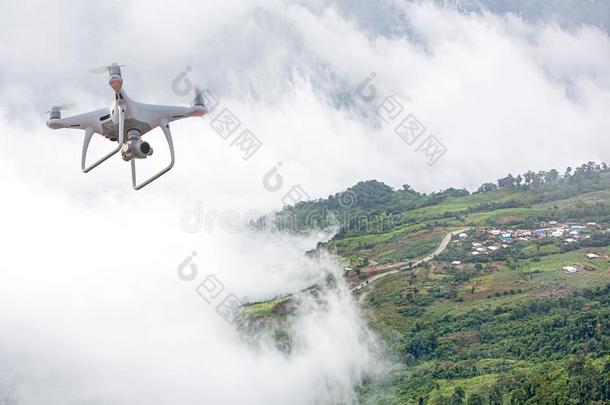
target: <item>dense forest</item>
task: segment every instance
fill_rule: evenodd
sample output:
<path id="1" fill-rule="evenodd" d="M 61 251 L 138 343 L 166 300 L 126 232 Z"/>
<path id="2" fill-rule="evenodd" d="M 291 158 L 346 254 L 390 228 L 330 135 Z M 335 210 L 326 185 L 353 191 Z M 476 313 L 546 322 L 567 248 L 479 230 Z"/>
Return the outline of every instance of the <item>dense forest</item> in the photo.
<path id="1" fill-rule="evenodd" d="M 405 336 L 402 360 L 408 367 L 422 360 L 436 360 L 433 368 L 420 374 L 414 373 L 401 383 L 403 394 L 422 402 L 435 385 L 435 379 L 456 379 L 501 372 L 502 377 L 485 390 L 473 392 L 466 398 L 462 387 L 456 387 L 452 398 L 439 398 L 434 402 L 446 404 L 513 404 L 540 403 L 557 404 L 610 402 L 610 286 L 576 292 L 566 297 L 531 301 L 525 304 L 500 306 L 493 309 L 477 309 L 460 316 L 422 317 Z M 541 365 L 525 371 L 511 372 L 511 361 L 525 360 Z M 504 359 L 499 362 L 482 367 L 476 361 L 483 358 Z M 452 339 L 440 339 L 450 335 Z"/>

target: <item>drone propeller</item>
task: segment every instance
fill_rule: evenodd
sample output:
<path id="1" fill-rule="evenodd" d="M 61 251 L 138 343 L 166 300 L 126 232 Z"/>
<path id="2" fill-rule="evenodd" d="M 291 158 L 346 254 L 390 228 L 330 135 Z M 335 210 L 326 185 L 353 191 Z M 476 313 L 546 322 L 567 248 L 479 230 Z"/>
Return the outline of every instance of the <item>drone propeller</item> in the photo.
<path id="1" fill-rule="evenodd" d="M 90 73 L 97 74 L 101 74 L 105 73 L 110 72 L 110 70 L 113 65 L 106 65 L 108 66 L 103 66 L 95 68 L 89 70 Z M 115 64 L 116 66 L 120 67 L 124 67 L 127 65 L 121 64 Z"/>
<path id="2" fill-rule="evenodd" d="M 52 112 L 53 111 L 65 111 L 74 108 L 75 104 L 73 103 L 64 103 L 64 104 L 57 106 L 53 106 L 48 110 L 44 113 L 47 114 L 48 114 Z"/>

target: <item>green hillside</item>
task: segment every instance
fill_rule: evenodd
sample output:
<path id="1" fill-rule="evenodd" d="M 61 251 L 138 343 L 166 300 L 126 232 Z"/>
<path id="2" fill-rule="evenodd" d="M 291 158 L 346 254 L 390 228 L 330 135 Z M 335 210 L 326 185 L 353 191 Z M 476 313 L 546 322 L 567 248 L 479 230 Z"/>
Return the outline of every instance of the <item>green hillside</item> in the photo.
<path id="1" fill-rule="evenodd" d="M 555 170 L 506 177 L 483 185 L 475 193 L 453 188 L 430 194 L 418 193 L 407 185 L 397 191 L 377 181 L 363 182 L 328 198 L 284 208 L 275 219 L 279 227 L 295 232 L 317 227 L 338 226 L 340 232 L 330 241 L 317 247 L 331 251 L 344 258 L 346 279 L 355 287 L 354 294 L 367 311 L 371 326 L 386 344 L 395 366 L 390 375 L 360 387 L 361 403 L 390 404 L 569 404 L 610 403 L 610 172 L 607 166 L 590 162 L 573 170 L 569 168 L 562 174 Z M 249 310 L 258 316 L 277 313 L 271 302 Z M 444 249 L 432 258 L 446 234 L 459 229 Z"/>

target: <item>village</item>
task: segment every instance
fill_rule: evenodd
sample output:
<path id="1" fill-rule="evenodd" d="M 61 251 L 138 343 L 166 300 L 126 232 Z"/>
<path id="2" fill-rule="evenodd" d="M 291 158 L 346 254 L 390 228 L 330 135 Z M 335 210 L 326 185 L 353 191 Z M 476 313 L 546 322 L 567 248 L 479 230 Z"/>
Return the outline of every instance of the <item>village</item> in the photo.
<path id="1" fill-rule="evenodd" d="M 554 244 L 572 244 L 591 237 L 592 232 L 597 231 L 610 232 L 610 229 L 604 229 L 600 224 L 593 222 L 579 223 L 575 222 L 539 221 L 536 228 L 530 229 L 523 228 L 515 229 L 493 228 L 479 228 L 467 233 L 463 231 L 454 238 L 453 243 L 465 242 L 470 239 L 474 239 L 469 245 L 465 243 L 465 249 L 470 249 L 469 255 L 473 256 L 486 255 L 491 255 L 503 249 L 511 248 L 516 242 L 538 242 L 543 239 L 553 239 Z M 579 270 L 576 266 L 566 266 L 562 269 L 570 274 Z M 584 255 L 589 259 L 601 258 L 600 254 L 589 252 Z M 457 260 L 452 260 L 451 265 L 460 265 L 463 261 Z"/>
<path id="2" fill-rule="evenodd" d="M 453 232 L 445 254 L 443 248 L 419 261 L 393 261 L 381 264 L 368 258 L 358 257 L 357 260 L 362 264 L 356 267 L 344 267 L 344 274 L 349 283 L 355 285 L 364 279 L 388 272 L 390 273 L 409 269 L 423 262 L 430 261 L 438 255 L 445 256 L 440 259 L 459 268 L 471 262 L 485 262 L 505 260 L 509 257 L 514 257 L 520 249 L 528 248 L 528 244 L 561 246 L 575 244 L 572 248 L 565 246 L 568 250 L 579 249 L 577 242 L 589 239 L 597 232 L 610 233 L 610 228 L 608 224 L 601 224 L 594 222 L 572 222 L 540 221 L 531 229 L 520 227 L 515 229 L 498 227 L 494 228 L 477 227 L 469 229 L 459 233 Z M 610 260 L 608 256 L 598 249 L 590 248 L 583 251 L 583 259 L 593 260 L 598 259 Z M 586 264 L 575 263 L 559 268 L 567 273 L 575 273 L 588 267 Z"/>

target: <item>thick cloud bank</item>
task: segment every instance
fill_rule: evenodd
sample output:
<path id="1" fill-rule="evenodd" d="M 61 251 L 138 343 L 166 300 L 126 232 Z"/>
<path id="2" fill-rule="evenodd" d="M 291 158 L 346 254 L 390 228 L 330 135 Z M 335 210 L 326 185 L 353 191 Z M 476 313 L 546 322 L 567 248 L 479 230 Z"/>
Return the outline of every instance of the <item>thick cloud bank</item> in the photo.
<path id="1" fill-rule="evenodd" d="M 216 309 L 227 296 L 256 300 L 290 292 L 297 292 L 336 273 L 339 266 L 330 258 L 307 258 L 302 253 L 313 246 L 320 236 L 305 239 L 274 235 L 184 233 L 171 206 L 159 202 L 126 210 L 122 202 L 100 204 L 91 209 L 49 191 L 32 193 L 6 179 L 10 191 L 20 199 L 4 206 L 3 228 L 10 231 L 10 249 L 3 252 L 0 279 L 0 390 L 3 404 L 125 403 L 180 404 L 222 403 L 232 404 L 349 403 L 355 400 L 354 387 L 380 370 L 376 339 L 366 327 L 347 287 L 340 281 L 337 287 L 325 289 L 316 300 L 304 293 L 285 330 L 291 342 L 290 354 L 277 348 L 272 337 L 263 333 L 254 344 L 243 339 L 237 327 Z M 186 281 L 177 276 L 182 260 L 190 258 L 196 269 L 195 279 Z M 211 294 L 197 291 L 200 283 L 211 278 L 222 287 Z M 21 213 L 27 217 L 6 215 L 7 211 Z M 44 204 L 35 197 L 44 195 Z"/>
<path id="2" fill-rule="evenodd" d="M 425 192 L 456 185 L 473 188 L 486 181 L 530 169 L 562 168 L 590 160 L 608 160 L 610 120 L 610 38 L 605 25 L 595 21 L 603 18 L 606 2 L 547 2 L 545 7 L 530 7 L 525 3 L 482 1 L 413 2 L 391 1 L 370 2 L 292 1 L 269 0 L 257 2 L 228 1 L 215 5 L 172 2 L 171 14 L 162 2 L 101 3 L 84 7 L 78 3 L 60 2 L 57 6 L 8 3 L 0 7 L 6 21 L 0 31 L 0 104 L 7 125 L 17 125 L 19 161 L 49 162 L 45 176 L 71 176 L 65 169 L 77 166 L 81 136 L 74 132 L 52 133 L 42 127 L 42 112 L 51 105 L 76 100 L 76 113 L 107 104 L 111 96 L 105 77 L 88 74 L 88 69 L 114 60 L 128 64 L 124 71 L 126 92 L 137 100 L 189 104 L 193 94 L 172 91 L 173 80 L 182 77 L 219 95 L 222 108 L 228 108 L 264 143 L 260 151 L 248 161 L 209 127 L 212 117 L 173 124 L 179 161 L 173 181 L 156 186 L 156 190 L 191 192 L 191 200 L 202 197 L 198 191 L 230 193 L 235 200 L 247 192 L 255 206 L 280 206 L 281 195 L 265 193 L 260 180 L 279 161 L 288 185 L 300 183 L 311 197 L 325 196 L 363 179 L 376 178 L 394 186 L 408 183 Z M 418 142 L 408 143 L 394 132 L 396 125 L 410 113 L 426 128 Z M 391 94 L 400 98 L 403 113 L 386 125 L 374 111 Z M 420 146 L 432 134 L 447 150 L 432 167 Z M 122 164 L 115 162 L 90 175 L 99 183 L 124 190 L 109 171 Z M 356 90 L 372 74 L 376 98 L 363 98 Z M 77 178 L 69 190 L 89 190 L 91 180 L 73 171 Z M 58 166 L 55 154 L 31 154 L 30 147 L 42 151 L 61 150 L 64 162 Z M 153 144 L 156 152 L 163 150 L 160 136 Z M 80 18 L 85 14 L 99 16 L 93 20 Z M 65 184 L 65 178 L 52 184 L 56 188 Z M 108 30 L 109 19 L 115 29 Z"/>

